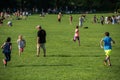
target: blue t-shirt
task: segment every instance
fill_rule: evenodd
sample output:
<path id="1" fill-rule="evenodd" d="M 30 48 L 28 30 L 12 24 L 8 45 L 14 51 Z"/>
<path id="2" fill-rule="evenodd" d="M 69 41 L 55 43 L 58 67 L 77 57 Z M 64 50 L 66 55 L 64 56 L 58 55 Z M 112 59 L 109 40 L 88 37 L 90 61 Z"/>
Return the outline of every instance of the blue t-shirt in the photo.
<path id="1" fill-rule="evenodd" d="M 103 38 L 104 44 L 104 50 L 108 50 L 112 49 L 111 42 L 112 41 L 111 37 L 106 36 L 106 37 Z"/>

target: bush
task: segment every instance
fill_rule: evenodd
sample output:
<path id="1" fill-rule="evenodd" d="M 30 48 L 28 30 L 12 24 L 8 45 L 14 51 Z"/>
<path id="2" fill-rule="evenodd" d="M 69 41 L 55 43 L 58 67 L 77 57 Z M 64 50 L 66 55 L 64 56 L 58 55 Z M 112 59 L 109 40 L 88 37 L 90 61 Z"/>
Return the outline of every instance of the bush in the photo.
<path id="1" fill-rule="evenodd" d="M 120 13 L 120 9 L 117 9 L 117 13 Z"/>

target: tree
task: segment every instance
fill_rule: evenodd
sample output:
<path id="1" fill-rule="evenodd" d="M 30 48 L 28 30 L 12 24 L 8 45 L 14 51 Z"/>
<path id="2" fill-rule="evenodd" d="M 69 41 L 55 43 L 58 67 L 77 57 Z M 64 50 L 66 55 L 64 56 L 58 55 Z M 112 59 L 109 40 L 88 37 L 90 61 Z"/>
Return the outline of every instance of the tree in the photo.
<path id="1" fill-rule="evenodd" d="M 120 8 L 120 0 L 1 0 L 0 3 L 0 9 L 11 7 L 9 8 L 24 8 L 22 9 L 27 8 L 31 8 L 36 7 L 41 9 L 42 8 L 46 9 L 49 8 L 55 8 L 60 9 L 60 8 L 64 10 L 66 6 L 74 10 L 76 9 L 77 10 L 88 10 L 95 9 L 101 11 L 108 11 Z"/>

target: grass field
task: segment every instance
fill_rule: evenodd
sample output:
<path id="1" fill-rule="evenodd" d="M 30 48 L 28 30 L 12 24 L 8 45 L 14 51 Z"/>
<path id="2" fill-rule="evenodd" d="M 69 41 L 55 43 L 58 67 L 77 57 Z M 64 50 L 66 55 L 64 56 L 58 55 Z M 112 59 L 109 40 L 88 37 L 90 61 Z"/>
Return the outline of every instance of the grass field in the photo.
<path id="1" fill-rule="evenodd" d="M 113 24 L 115 25 L 110 24 L 106 24 L 102 26 L 100 23 L 95 24 L 91 23 L 91 20 L 94 15 L 94 14 L 87 14 L 86 19 L 87 17 L 86 23 L 85 21 L 84 26 L 90 27 L 88 29 L 80 28 L 80 34 L 81 46 L 78 46 L 78 42 L 74 42 L 72 41 L 74 33 L 75 27 L 78 23 L 78 19 L 80 15 L 74 13 L 73 18 L 73 23 L 71 26 L 69 23 L 69 15 L 63 15 L 61 24 L 57 22 L 57 15 L 46 15 L 46 17 L 39 17 L 39 15 L 33 15 L 29 16 L 27 20 L 12 20 L 13 24 L 13 26 L 12 27 L 8 27 L 6 26 L 7 20 L 5 20 L 3 26 L 0 26 L 0 44 L 1 46 L 9 35 L 12 39 L 12 47 L 13 45 L 12 54 L 12 60 L 9 62 L 7 67 L 5 69 L 3 66 L 2 60 L 4 57 L 2 53 L 2 49 L 0 49 L 0 80 L 119 80 L 120 78 L 119 73 L 120 75 L 120 53 L 119 55 L 120 49 L 120 24 Z M 113 45 L 112 53 L 111 58 L 112 65 L 111 67 L 105 66 L 103 65 L 103 61 L 105 57 L 103 49 L 101 49 L 99 45 L 99 41 L 104 37 L 104 32 L 107 32 L 105 31 L 109 31 L 112 38 L 115 40 L 116 44 Z M 47 34 L 47 41 L 46 45 L 47 51 L 47 57 L 43 57 L 43 51 L 41 51 L 41 53 L 40 57 L 36 57 L 36 35 L 37 31 L 35 27 L 39 24 L 43 27 L 42 28 L 46 30 Z M 18 49 L 17 44 L 16 42 L 19 34 L 22 34 L 27 43 L 25 50 L 21 56 L 18 55 Z M 108 14 L 96 14 L 98 16 L 104 15 L 102 16 L 112 15 L 114 15 L 110 13 L 106 13 Z"/>

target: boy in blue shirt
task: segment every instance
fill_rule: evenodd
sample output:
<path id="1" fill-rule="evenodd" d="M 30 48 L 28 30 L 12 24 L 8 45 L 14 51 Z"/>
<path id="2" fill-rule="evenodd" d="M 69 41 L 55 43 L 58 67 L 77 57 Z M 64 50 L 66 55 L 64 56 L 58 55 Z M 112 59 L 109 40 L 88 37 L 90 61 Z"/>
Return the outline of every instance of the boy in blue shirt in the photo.
<path id="1" fill-rule="evenodd" d="M 100 41 L 100 45 L 102 49 L 103 47 L 105 52 L 106 57 L 104 61 L 104 63 L 106 66 L 108 61 L 108 65 L 111 66 L 110 57 L 112 47 L 111 44 L 112 41 L 115 45 L 115 41 L 110 37 L 109 36 L 109 32 L 105 32 L 105 37 L 101 39 L 103 40 Z"/>

